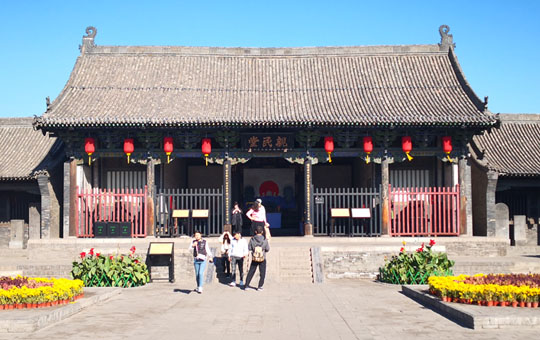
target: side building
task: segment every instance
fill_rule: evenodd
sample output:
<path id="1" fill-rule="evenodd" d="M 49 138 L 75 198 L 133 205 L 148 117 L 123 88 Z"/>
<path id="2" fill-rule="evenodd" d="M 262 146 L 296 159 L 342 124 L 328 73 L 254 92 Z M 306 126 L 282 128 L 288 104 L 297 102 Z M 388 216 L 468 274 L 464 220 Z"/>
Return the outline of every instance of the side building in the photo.
<path id="1" fill-rule="evenodd" d="M 523 216 L 526 227 L 526 244 L 540 244 L 540 234 L 538 228 L 540 221 L 540 114 L 500 114 L 500 127 L 480 136 L 475 136 L 470 146 L 472 155 L 473 199 L 475 203 L 474 213 L 475 235 L 506 237 L 508 235 L 497 235 L 496 220 L 496 203 L 504 203 L 507 207 L 511 226 L 516 226 L 516 216 Z"/>
<path id="2" fill-rule="evenodd" d="M 62 166 L 65 155 L 61 141 L 33 128 L 33 118 L 0 118 L 0 241 L 2 246 L 7 246 L 13 231 L 10 226 L 15 224 L 23 226 L 25 242 L 29 238 L 55 238 L 62 237 L 60 204 L 63 200 L 62 183 Z"/>

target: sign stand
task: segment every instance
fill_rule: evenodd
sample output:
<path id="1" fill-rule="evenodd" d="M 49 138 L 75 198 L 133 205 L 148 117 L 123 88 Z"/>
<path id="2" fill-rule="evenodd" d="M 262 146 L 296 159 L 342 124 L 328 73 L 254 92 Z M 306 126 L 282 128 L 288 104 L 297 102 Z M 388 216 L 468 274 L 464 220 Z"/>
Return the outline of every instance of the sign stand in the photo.
<path id="1" fill-rule="evenodd" d="M 174 242 L 150 242 L 146 262 L 148 269 L 151 283 L 154 280 L 167 280 L 167 278 L 158 278 L 152 279 L 152 270 L 151 270 L 153 266 L 169 266 L 169 275 L 168 279 L 170 283 L 174 283 L 175 279 L 174 274 Z"/>
<path id="2" fill-rule="evenodd" d="M 350 210 L 347 208 L 331 208 L 331 229 L 330 236 L 333 237 L 335 236 L 335 219 L 338 218 L 347 218 L 348 226 L 348 230 L 349 236 L 352 236 L 351 229 Z"/>
<path id="3" fill-rule="evenodd" d="M 351 211 L 351 218 L 354 219 L 360 219 L 361 228 L 362 227 L 366 228 L 365 232 L 366 236 L 368 234 L 368 230 L 366 223 L 371 216 L 371 209 L 367 208 L 352 208 Z"/>

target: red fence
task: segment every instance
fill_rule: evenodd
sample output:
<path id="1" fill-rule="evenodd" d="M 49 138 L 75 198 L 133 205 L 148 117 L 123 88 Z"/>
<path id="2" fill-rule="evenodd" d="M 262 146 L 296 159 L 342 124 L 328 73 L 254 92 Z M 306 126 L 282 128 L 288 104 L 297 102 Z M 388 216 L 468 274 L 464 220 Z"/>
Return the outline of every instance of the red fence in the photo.
<path id="1" fill-rule="evenodd" d="M 390 200 L 389 219 L 391 221 L 390 236 L 428 236 L 459 235 L 460 225 L 460 220 L 459 216 L 460 206 L 459 186 L 452 187 L 430 188 L 393 188 L 390 184 L 389 191 L 389 202 Z"/>
<path id="2" fill-rule="evenodd" d="M 144 189 L 115 189 L 111 190 L 101 189 L 90 189 L 81 193 L 77 186 L 77 207 L 76 211 L 77 231 L 77 237 L 94 237 L 94 222 L 131 222 L 131 233 L 132 237 L 146 237 L 147 233 L 146 222 L 146 214 L 147 188 L 145 185 Z"/>

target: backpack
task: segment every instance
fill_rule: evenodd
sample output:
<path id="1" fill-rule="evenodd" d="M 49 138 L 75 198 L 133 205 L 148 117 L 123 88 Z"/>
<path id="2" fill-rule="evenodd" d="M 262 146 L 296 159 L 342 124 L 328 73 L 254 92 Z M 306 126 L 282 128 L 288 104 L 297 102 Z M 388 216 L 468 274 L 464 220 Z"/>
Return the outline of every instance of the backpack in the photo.
<path id="1" fill-rule="evenodd" d="M 252 259 L 255 262 L 262 262 L 265 260 L 264 256 L 264 252 L 262 246 L 256 246 L 254 249 Z"/>

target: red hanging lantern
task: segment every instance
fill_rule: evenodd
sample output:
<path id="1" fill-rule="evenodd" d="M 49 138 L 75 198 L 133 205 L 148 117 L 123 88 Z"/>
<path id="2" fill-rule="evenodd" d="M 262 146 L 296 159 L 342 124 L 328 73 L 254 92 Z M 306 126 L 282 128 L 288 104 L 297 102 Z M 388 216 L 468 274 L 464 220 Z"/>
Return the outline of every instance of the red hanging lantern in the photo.
<path id="1" fill-rule="evenodd" d="M 134 140 L 131 138 L 126 138 L 124 141 L 124 153 L 126 153 L 127 157 L 127 161 L 129 165 L 130 162 L 130 157 L 131 155 L 134 151 Z"/>
<path id="2" fill-rule="evenodd" d="M 91 156 L 95 151 L 95 142 L 94 138 L 85 138 L 85 152 L 87 153 L 89 161 L 89 165 L 91 165 Z"/>
<path id="3" fill-rule="evenodd" d="M 334 142 L 333 137 L 325 137 L 324 142 L 325 142 L 324 146 L 327 153 L 328 154 L 329 162 L 330 163 L 332 162 L 331 155 L 331 154 L 334 150 Z"/>
<path id="4" fill-rule="evenodd" d="M 453 148 L 452 145 L 452 137 L 448 136 L 443 136 L 442 138 L 442 142 L 443 150 L 446 154 L 449 161 L 452 162 L 452 160 L 449 156 Z"/>
<path id="5" fill-rule="evenodd" d="M 411 161 L 413 158 L 414 157 L 410 156 L 410 152 L 412 151 L 412 140 L 410 136 L 405 136 L 403 137 L 402 138 L 402 148 L 406 155 L 408 160 Z"/>
<path id="6" fill-rule="evenodd" d="M 173 142 L 173 138 L 171 137 L 164 137 L 163 142 L 163 146 L 165 154 L 166 152 L 167 158 L 167 163 L 170 163 L 170 156 L 174 149 Z"/>
<path id="7" fill-rule="evenodd" d="M 208 165 L 208 157 L 211 152 L 211 139 L 209 138 L 203 138 L 202 140 L 202 144 L 201 149 L 204 156 L 205 156 L 206 166 Z"/>
<path id="8" fill-rule="evenodd" d="M 373 142 L 372 137 L 368 136 L 363 138 L 363 142 L 364 152 L 367 153 L 366 159 L 366 163 L 367 165 L 370 161 L 370 157 L 369 156 L 370 154 L 373 150 Z"/>

